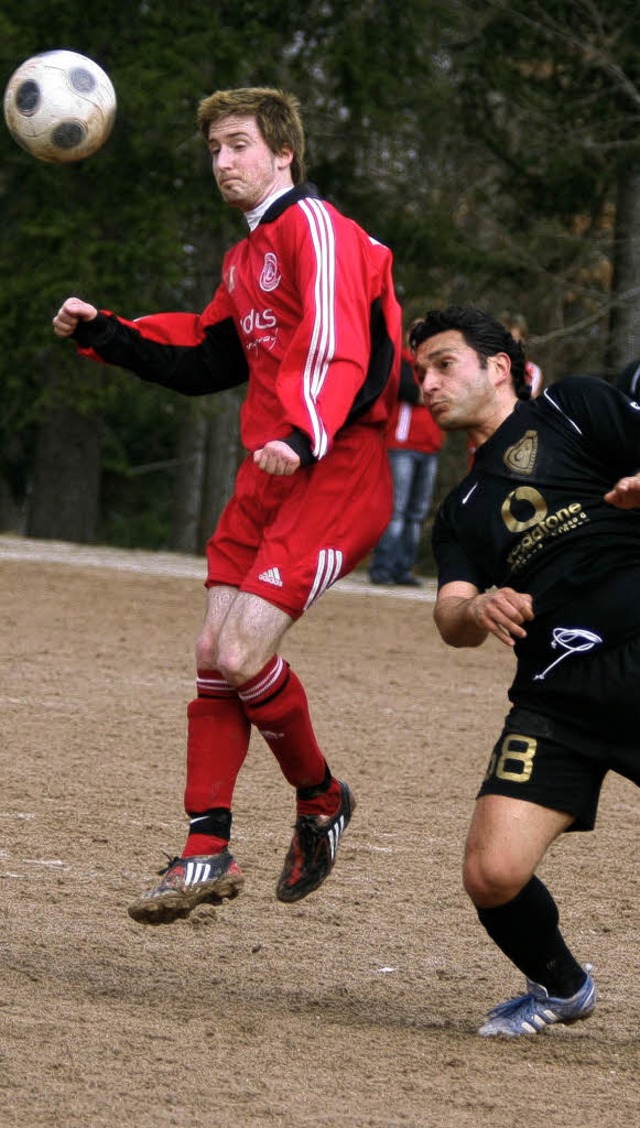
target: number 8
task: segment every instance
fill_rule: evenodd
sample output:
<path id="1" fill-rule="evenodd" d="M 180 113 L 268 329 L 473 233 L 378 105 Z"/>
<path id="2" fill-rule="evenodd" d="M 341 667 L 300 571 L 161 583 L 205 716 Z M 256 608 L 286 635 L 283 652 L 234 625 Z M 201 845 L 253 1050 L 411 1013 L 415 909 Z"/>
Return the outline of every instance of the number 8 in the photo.
<path id="1" fill-rule="evenodd" d="M 533 769 L 533 762 L 537 749 L 537 741 L 533 738 L 518 734 L 509 734 L 503 742 L 495 769 L 496 778 L 510 781 L 525 783 L 530 779 Z M 508 761 L 521 764 L 521 771 L 508 770 L 506 766 Z"/>

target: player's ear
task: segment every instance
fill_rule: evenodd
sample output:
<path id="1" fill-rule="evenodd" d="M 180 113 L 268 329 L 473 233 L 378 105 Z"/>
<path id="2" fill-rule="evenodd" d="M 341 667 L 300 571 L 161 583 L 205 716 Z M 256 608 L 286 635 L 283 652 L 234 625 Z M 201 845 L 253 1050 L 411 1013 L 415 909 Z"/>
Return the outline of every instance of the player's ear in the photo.
<path id="1" fill-rule="evenodd" d="M 507 353 L 497 353 L 488 358 L 491 363 L 491 370 L 494 376 L 495 387 L 506 382 L 511 382 L 511 360 Z"/>
<path id="2" fill-rule="evenodd" d="M 286 146 L 276 155 L 276 165 L 279 170 L 284 170 L 292 164 L 294 157 L 294 152 L 290 147 Z"/>

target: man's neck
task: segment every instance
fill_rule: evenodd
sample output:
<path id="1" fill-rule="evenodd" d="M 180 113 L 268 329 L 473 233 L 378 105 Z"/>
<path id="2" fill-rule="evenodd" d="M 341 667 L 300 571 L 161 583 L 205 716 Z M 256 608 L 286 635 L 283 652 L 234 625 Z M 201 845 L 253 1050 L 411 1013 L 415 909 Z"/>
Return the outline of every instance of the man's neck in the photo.
<path id="1" fill-rule="evenodd" d="M 518 401 L 515 396 L 496 407 L 493 413 L 480 423 L 467 430 L 467 436 L 470 444 L 475 450 L 489 439 L 507 418 L 511 415 Z"/>
<path id="2" fill-rule="evenodd" d="M 244 213 L 249 227 L 250 231 L 254 231 L 260 222 L 265 213 L 278 198 L 290 191 L 293 186 L 292 183 L 273 191 L 259 204 L 252 210 Z"/>

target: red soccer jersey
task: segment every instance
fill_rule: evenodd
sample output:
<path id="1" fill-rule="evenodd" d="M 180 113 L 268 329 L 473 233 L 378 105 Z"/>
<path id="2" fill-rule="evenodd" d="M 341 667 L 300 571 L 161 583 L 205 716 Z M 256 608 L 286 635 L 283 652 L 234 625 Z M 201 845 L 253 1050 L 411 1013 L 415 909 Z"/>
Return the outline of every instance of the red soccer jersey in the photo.
<path id="1" fill-rule="evenodd" d="M 390 423 L 388 435 L 388 449 L 411 450 L 422 453 L 438 453 L 443 444 L 444 436 L 427 407 L 420 404 L 412 404 L 398 401 Z"/>
<path id="2" fill-rule="evenodd" d="M 387 432 L 387 445 L 389 449 L 410 450 L 422 453 L 437 453 L 443 444 L 444 435 L 427 407 L 421 402 L 419 381 L 414 370 L 414 362 L 411 353 L 406 350 L 402 353 L 399 396 L 391 415 Z"/>
<path id="3" fill-rule="evenodd" d="M 130 367 L 142 377 L 191 394 L 203 394 L 249 380 L 249 387 L 241 415 L 242 442 L 249 452 L 261 447 L 269 440 L 293 438 L 293 448 L 318 460 L 328 453 L 335 434 L 350 421 L 384 428 L 397 397 L 401 347 L 401 312 L 393 290 L 391 251 L 317 195 L 311 185 L 302 185 L 274 201 L 256 228 L 225 255 L 221 285 L 203 314 L 154 314 L 131 323 L 108 314 L 111 326 L 89 324 L 77 334 L 80 343 L 106 361 Z"/>
<path id="4" fill-rule="evenodd" d="M 247 355 L 250 371 L 249 389 L 241 417 L 243 442 L 250 451 L 296 427 L 311 439 L 314 458 L 325 456 L 336 431 L 344 424 L 367 377 L 371 348 L 370 324 L 373 304 L 384 296 L 387 311 L 399 326 L 400 313 L 392 307 L 391 255 L 388 249 L 370 239 L 359 226 L 316 197 L 303 197 L 270 222 L 261 224 L 225 256 L 222 283 L 202 321 L 232 316 Z M 374 403 L 367 413 L 368 421 L 385 423 L 393 397 L 387 387 L 387 395 Z"/>

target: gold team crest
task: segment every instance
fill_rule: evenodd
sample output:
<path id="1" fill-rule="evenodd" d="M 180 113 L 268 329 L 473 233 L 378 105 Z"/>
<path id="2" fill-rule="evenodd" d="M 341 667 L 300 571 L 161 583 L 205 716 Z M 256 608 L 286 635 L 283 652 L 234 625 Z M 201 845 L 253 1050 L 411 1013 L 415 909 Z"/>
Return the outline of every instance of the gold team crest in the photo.
<path id="1" fill-rule="evenodd" d="M 538 449 L 538 436 L 536 431 L 530 430 L 515 444 L 507 449 L 503 455 L 503 459 L 508 468 L 518 473 L 527 475 L 532 473 L 535 465 Z"/>

